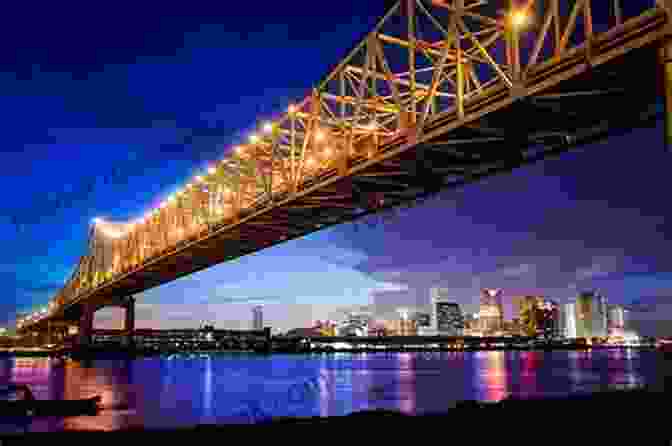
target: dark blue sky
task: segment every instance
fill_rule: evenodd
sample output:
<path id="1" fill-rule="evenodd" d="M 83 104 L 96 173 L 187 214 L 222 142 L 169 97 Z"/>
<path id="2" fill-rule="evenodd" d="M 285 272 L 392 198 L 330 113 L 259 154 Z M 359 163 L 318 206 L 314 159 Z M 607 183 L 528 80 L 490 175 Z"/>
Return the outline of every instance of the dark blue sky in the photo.
<path id="1" fill-rule="evenodd" d="M 86 2 L 13 4 L 4 6 L 0 38 L 0 117 L 3 123 L 0 187 L 6 192 L 3 204 L 0 261 L 1 314 L 12 319 L 14 311 L 42 304 L 61 286 L 84 249 L 88 225 L 94 216 L 125 220 L 137 218 L 248 133 L 259 122 L 303 96 L 375 21 L 384 9 L 386 1 L 277 2 L 117 2 L 105 4 Z M 345 226 L 323 232 L 200 273 L 141 295 L 140 319 L 183 326 L 207 316 L 229 325 L 249 325 L 249 301 L 269 302 L 268 317 L 281 325 L 302 324 L 310 318 L 324 317 L 340 306 L 371 302 L 408 305 L 426 303 L 429 285 L 452 288 L 456 299 L 467 306 L 476 303 L 480 286 L 503 287 L 508 294 L 538 291 L 565 301 L 583 287 L 600 286 L 613 300 L 625 302 L 643 296 L 671 296 L 669 208 L 666 189 L 671 156 L 664 153 L 661 128 L 638 131 L 550 161 L 453 192 L 375 228 Z"/>

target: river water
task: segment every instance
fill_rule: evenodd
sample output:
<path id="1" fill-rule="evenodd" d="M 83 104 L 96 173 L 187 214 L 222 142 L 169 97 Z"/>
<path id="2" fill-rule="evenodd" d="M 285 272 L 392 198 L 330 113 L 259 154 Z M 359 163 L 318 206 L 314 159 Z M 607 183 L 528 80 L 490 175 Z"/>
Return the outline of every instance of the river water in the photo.
<path id="1" fill-rule="evenodd" d="M 198 355 L 179 355 L 126 360 L 69 361 L 60 366 L 45 358 L 0 359 L 0 380 L 29 384 L 37 399 L 73 399 L 101 395 L 103 409 L 98 416 L 40 419 L 25 424 L 28 431 L 89 430 L 112 430 L 129 427 L 167 428 L 217 423 L 249 423 L 275 416 L 335 416 L 368 409 L 394 409 L 410 414 L 444 412 L 461 400 L 498 401 L 510 395 L 522 396 L 561 395 L 612 388 L 630 388 L 658 382 L 663 369 L 659 354 L 652 351 L 622 350 L 519 352 L 371 353 L 352 354 L 260 355 L 237 353 Z M 2 432 L 14 426 L 2 425 Z"/>

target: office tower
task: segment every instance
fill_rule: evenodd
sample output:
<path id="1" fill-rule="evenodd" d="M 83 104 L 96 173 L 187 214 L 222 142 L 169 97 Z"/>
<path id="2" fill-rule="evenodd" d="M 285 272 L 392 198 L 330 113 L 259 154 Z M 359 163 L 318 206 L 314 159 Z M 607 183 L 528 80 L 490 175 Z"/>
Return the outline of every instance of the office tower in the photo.
<path id="1" fill-rule="evenodd" d="M 608 319 L 607 323 L 608 327 L 608 335 L 622 334 L 625 329 L 625 311 L 623 307 L 619 305 L 607 305 L 608 313 Z"/>
<path id="2" fill-rule="evenodd" d="M 563 306 L 562 316 L 564 337 L 569 338 L 577 338 L 576 307 L 576 303 L 568 303 Z"/>
<path id="3" fill-rule="evenodd" d="M 549 300 L 543 300 L 537 307 L 535 312 L 536 314 L 537 335 L 547 339 L 557 338 L 560 334 L 560 315 L 559 306 L 556 302 Z"/>
<path id="4" fill-rule="evenodd" d="M 449 300 L 448 290 L 444 288 L 431 288 L 430 293 L 432 312 L 432 327 L 436 335 L 453 336 L 462 336 L 464 328 L 464 318 L 458 304 Z"/>
<path id="5" fill-rule="evenodd" d="M 252 310 L 253 314 L 253 318 L 252 329 L 255 330 L 263 330 L 263 306 L 259 305 L 255 305 Z"/>
<path id="6" fill-rule="evenodd" d="M 535 296 L 525 296 L 523 297 L 518 297 L 513 299 L 516 310 L 517 310 L 520 327 L 524 336 L 536 336 L 538 332 L 537 308 L 543 304 L 543 298 Z"/>
<path id="7" fill-rule="evenodd" d="M 576 306 L 576 315 L 577 337 L 583 338 L 602 337 L 607 337 L 607 316 L 606 299 L 601 295 L 596 292 L 592 291 L 590 292 L 582 292 L 577 299 Z"/>
<path id="8" fill-rule="evenodd" d="M 502 330 L 503 326 L 503 316 L 502 293 L 502 289 L 483 289 L 482 291 L 480 303 L 480 314 L 479 314 L 482 330 L 485 335 L 493 334 Z"/>
<path id="9" fill-rule="evenodd" d="M 433 304 L 436 314 L 436 330 L 437 334 L 447 336 L 462 336 L 464 328 L 464 318 L 458 304 L 453 302 L 441 301 L 437 301 Z"/>

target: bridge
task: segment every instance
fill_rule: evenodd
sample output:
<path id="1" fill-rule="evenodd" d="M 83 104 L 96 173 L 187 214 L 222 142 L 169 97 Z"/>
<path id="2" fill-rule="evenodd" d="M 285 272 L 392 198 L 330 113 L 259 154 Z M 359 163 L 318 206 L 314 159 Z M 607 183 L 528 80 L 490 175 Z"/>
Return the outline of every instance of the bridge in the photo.
<path id="1" fill-rule="evenodd" d="M 671 33 L 672 0 L 493 0 L 397 0 L 377 23 L 302 100 L 288 106 L 287 111 L 264 123 L 247 143 L 228 149 L 224 157 L 144 217 L 132 222 L 93 221 L 87 249 L 69 280 L 44 309 L 18 321 L 19 332 L 44 331 L 51 327 L 78 331 L 82 344 L 90 341 L 94 311 L 112 305 L 126 307 L 126 334 L 134 332 L 134 294 L 212 266 L 324 228 L 408 203 L 446 189 L 459 187 L 484 177 L 519 167 L 597 140 L 647 125 L 672 109 L 672 48 L 667 39 Z M 672 121 L 667 120 L 665 140 L 672 143 Z"/>

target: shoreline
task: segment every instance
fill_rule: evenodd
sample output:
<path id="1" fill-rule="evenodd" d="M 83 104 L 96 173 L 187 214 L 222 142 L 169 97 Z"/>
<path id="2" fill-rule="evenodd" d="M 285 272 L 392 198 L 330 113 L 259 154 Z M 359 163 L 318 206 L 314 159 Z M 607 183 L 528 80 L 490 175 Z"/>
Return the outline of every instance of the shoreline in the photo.
<path id="1" fill-rule="evenodd" d="M 343 428 L 354 428 L 404 429 L 411 432 L 427 428 L 445 428 L 447 422 L 461 426 L 456 434 L 470 423 L 490 426 L 523 421 L 546 427 L 550 419 L 590 420 L 591 424 L 596 422 L 625 423 L 619 430 L 619 435 L 630 429 L 646 429 L 648 433 L 669 432 L 665 423 L 656 423 L 661 409 L 671 396 L 670 391 L 657 392 L 648 387 L 630 390 L 612 390 L 555 397 L 525 399 L 509 398 L 496 402 L 460 401 L 455 407 L 444 412 L 415 415 L 407 415 L 397 411 L 383 410 L 368 410 L 332 417 L 277 418 L 250 424 L 206 424 L 162 429 L 158 428 L 132 427 L 115 430 L 70 430 L 49 432 L 52 439 L 55 434 L 70 439 L 84 439 L 104 433 L 107 436 L 137 436 L 188 435 L 191 439 L 195 435 L 231 434 L 244 431 L 246 435 L 258 433 L 264 435 L 275 429 L 288 429 L 320 426 L 319 429 L 337 428 L 341 433 Z M 8 435 L 21 440 L 45 440 L 41 434 L 28 432 Z"/>
<path id="2" fill-rule="evenodd" d="M 253 354 L 257 355 L 290 354 L 296 355 L 311 354 L 339 354 L 348 353 L 352 354 L 367 353 L 447 353 L 493 351 L 513 352 L 522 351 L 548 352 L 557 351 L 595 351 L 618 350 L 654 351 L 662 353 L 670 353 L 666 350 L 653 346 L 644 346 L 595 345 L 591 346 L 553 346 L 519 347 L 478 347 L 456 348 L 424 348 L 420 347 L 398 348 L 357 348 L 347 349 L 313 348 L 307 349 L 237 350 L 210 349 L 196 350 L 180 350 L 166 349 L 162 350 L 148 349 L 140 350 L 136 349 L 108 348 L 97 348 L 86 350 L 73 350 L 69 351 L 57 350 L 44 350 L 38 351 L 17 349 L 0 351 L 0 357 L 33 357 L 37 358 L 46 357 L 68 357 L 73 359 L 118 356 L 136 358 L 172 355 L 231 354 Z"/>

